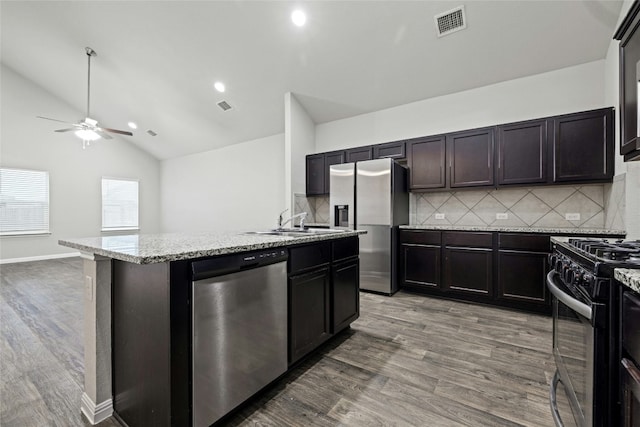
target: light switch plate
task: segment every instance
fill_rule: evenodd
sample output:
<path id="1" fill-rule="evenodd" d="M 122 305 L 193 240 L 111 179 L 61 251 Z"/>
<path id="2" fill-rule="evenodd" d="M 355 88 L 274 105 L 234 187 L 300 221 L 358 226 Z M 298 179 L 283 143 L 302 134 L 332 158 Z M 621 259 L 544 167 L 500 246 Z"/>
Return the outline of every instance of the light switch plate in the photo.
<path id="1" fill-rule="evenodd" d="M 436 213 L 435 215 L 435 219 L 440 220 L 444 220 L 445 218 L 445 214 L 443 213 Z"/>
<path id="2" fill-rule="evenodd" d="M 565 219 L 571 221 L 577 221 L 581 219 L 581 217 L 580 213 L 566 213 L 565 215 Z"/>
<path id="3" fill-rule="evenodd" d="M 496 219 L 499 220 L 504 220 L 508 219 L 508 213 L 496 213 Z"/>

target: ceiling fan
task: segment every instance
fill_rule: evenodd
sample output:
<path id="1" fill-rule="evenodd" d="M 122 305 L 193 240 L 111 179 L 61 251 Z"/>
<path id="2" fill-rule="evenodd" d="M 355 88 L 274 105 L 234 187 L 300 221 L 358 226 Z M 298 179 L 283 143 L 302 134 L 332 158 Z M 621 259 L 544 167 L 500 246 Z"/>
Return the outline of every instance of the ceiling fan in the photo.
<path id="1" fill-rule="evenodd" d="M 91 47 L 85 47 L 86 54 L 88 59 L 87 101 L 86 115 L 84 119 L 76 123 L 72 123 L 47 117 L 37 116 L 39 118 L 68 124 L 73 127 L 55 130 L 55 132 L 64 132 L 75 131 L 76 136 L 83 140 L 83 148 L 91 142 L 101 138 L 108 139 L 112 139 L 111 133 L 133 136 L 132 132 L 98 126 L 98 122 L 90 117 L 90 94 L 91 58 L 98 55 Z"/>

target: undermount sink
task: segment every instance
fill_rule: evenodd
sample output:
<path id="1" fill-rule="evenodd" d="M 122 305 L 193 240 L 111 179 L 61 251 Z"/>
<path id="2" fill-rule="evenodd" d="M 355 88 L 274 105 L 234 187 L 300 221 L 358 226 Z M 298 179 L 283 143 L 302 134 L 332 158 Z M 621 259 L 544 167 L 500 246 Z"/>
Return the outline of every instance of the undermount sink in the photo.
<path id="1" fill-rule="evenodd" d="M 277 229 L 265 231 L 256 231 L 246 232 L 245 234 L 268 235 L 280 236 L 299 237 L 322 234 L 337 233 L 343 232 L 346 230 L 336 229 L 308 229 L 290 228 L 288 229 Z"/>

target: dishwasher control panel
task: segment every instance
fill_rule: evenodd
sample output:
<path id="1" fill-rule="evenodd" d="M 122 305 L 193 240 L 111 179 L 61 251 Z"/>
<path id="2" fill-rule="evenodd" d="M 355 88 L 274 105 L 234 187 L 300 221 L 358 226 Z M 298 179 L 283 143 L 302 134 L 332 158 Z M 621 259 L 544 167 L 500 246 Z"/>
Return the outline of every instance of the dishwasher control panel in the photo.
<path id="1" fill-rule="evenodd" d="M 288 253 L 287 249 L 279 248 L 273 248 L 271 249 L 218 256 L 199 260 L 192 262 L 192 280 L 196 281 L 229 273 L 229 272 L 250 269 L 268 265 L 279 262 L 285 262 L 288 258 Z"/>

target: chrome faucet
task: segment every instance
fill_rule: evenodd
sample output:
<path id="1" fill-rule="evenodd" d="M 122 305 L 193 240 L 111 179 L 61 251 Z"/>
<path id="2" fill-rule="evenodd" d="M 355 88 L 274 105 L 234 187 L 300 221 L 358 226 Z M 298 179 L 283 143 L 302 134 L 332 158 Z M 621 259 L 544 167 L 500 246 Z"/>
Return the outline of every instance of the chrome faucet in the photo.
<path id="1" fill-rule="evenodd" d="M 303 212 L 292 216 L 283 222 L 283 214 L 289 210 L 285 209 L 284 211 L 279 214 L 278 223 L 278 228 L 280 231 L 283 227 L 283 226 L 290 222 L 293 224 L 294 219 L 299 217 L 300 219 L 299 225 L 300 229 L 304 229 L 304 222 L 307 215 L 307 212 Z"/>

